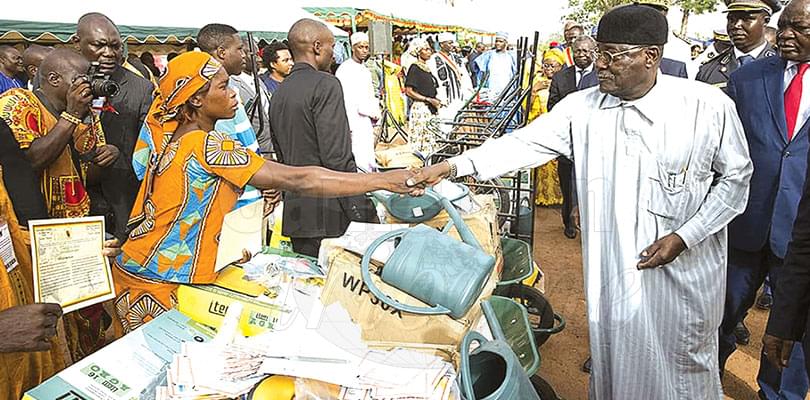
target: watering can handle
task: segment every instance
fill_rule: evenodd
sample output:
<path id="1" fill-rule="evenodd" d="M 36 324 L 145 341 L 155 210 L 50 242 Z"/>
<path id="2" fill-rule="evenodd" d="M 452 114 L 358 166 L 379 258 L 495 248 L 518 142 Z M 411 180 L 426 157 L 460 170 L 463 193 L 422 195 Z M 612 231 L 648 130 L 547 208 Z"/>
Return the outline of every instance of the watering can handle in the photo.
<path id="1" fill-rule="evenodd" d="M 474 341 L 481 343 L 485 343 L 489 341 L 481 334 L 475 331 L 469 331 L 464 337 L 461 344 L 460 353 L 461 384 L 464 397 L 467 400 L 476 400 L 473 388 L 472 379 L 470 369 L 470 348 L 469 350 L 470 344 Z"/>
<path id="2" fill-rule="evenodd" d="M 462 199 L 470 195 L 470 188 L 465 185 L 455 185 L 458 186 L 462 190 L 460 194 L 454 198 L 448 199 L 452 202 L 454 202 Z"/>
<path id="3" fill-rule="evenodd" d="M 439 200 L 450 217 L 450 219 L 456 227 L 463 242 L 478 249 L 482 250 L 482 248 L 475 236 L 463 220 L 463 219 L 449 199 L 439 194 L 430 188 L 426 188 L 425 194 Z"/>
<path id="4" fill-rule="evenodd" d="M 431 307 L 420 307 L 404 304 L 397 301 L 385 294 L 376 286 L 371 278 L 370 269 L 369 271 L 371 257 L 378 247 L 388 240 L 403 236 L 408 230 L 407 228 L 390 232 L 383 235 L 376 239 L 368 248 L 363 256 L 361 266 L 361 273 L 364 282 L 369 289 L 371 293 L 384 303 L 396 309 L 407 312 L 425 315 L 439 315 L 448 314 L 452 311 L 444 306 L 438 305 Z"/>

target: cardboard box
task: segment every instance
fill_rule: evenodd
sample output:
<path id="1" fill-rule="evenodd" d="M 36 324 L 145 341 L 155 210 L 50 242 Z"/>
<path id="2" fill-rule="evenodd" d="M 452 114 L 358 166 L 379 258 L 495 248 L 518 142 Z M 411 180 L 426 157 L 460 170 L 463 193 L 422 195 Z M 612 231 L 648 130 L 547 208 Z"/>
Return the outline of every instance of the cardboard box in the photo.
<path id="1" fill-rule="evenodd" d="M 229 307 L 234 301 L 243 304 L 243 310 L 240 318 L 239 325 L 241 332 L 244 336 L 251 336 L 259 334 L 273 328 L 279 321 L 284 311 L 283 307 L 258 300 L 254 297 L 214 285 L 179 285 L 177 292 L 177 309 L 197 321 L 210 327 L 219 328 Z"/>
<path id="2" fill-rule="evenodd" d="M 180 352 L 181 343 L 191 341 L 206 342 L 212 338 L 212 332 L 176 310 L 170 310 L 143 326 L 74 364 L 25 394 L 23 400 L 52 400 L 56 399 L 75 400 L 91 399 L 98 400 L 133 400 L 154 398 L 155 388 L 165 380 L 164 370 L 171 361 L 174 355 Z"/>
<path id="3" fill-rule="evenodd" d="M 446 315 L 420 315 L 399 311 L 385 304 L 375 297 L 363 282 L 361 274 L 361 257 L 346 250 L 335 250 L 329 257 L 327 280 L 320 300 L 325 306 L 337 302 L 346 309 L 353 320 L 361 327 L 363 340 L 367 342 L 408 343 L 457 346 L 472 324 L 480 318 L 481 308 L 475 304 L 463 318 L 456 320 Z M 384 293 L 405 304 L 424 306 L 424 303 L 397 289 L 384 283 L 376 274 L 372 273 L 372 279 Z M 490 296 L 497 283 L 499 266 L 502 262 L 500 257 L 482 292 L 481 298 Z M 373 273 L 376 266 L 372 265 Z"/>

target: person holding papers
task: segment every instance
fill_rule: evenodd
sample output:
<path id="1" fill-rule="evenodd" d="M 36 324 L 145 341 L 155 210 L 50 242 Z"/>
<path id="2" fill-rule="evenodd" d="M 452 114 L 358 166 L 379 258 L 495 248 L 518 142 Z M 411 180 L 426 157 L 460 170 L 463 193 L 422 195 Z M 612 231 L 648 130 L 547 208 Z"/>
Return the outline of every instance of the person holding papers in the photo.
<path id="1" fill-rule="evenodd" d="M 174 58 L 161 79 L 157 96 L 147 116 L 146 126 L 150 134 L 141 136 L 135 150 L 150 150 L 149 163 L 130 219 L 128 240 L 122 247 L 123 254 L 117 258 L 113 270 L 117 296 L 115 303 L 123 334 L 165 312 L 173 305 L 175 288 L 180 284 L 204 284 L 213 282 L 216 276 L 214 268 L 219 236 L 225 214 L 232 209 L 243 187 L 248 184 L 261 189 L 276 189 L 323 197 L 344 197 L 381 189 L 402 193 L 412 192 L 405 184 L 412 172 L 402 170 L 376 174 L 362 174 L 335 172 L 319 167 L 292 167 L 265 160 L 230 137 L 214 130 L 216 120 L 232 118 L 238 104 L 235 92 L 228 88 L 228 76 L 219 61 L 204 52 L 189 52 Z"/>

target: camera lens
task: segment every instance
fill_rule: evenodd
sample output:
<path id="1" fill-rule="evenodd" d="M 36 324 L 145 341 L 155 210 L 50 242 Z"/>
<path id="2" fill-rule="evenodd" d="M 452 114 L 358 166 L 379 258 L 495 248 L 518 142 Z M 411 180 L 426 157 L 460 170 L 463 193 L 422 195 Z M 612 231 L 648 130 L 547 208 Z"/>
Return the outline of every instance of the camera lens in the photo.
<path id="1" fill-rule="evenodd" d="M 118 84 L 112 80 L 100 78 L 92 79 L 91 86 L 94 97 L 112 97 L 116 96 L 119 92 L 120 88 Z"/>

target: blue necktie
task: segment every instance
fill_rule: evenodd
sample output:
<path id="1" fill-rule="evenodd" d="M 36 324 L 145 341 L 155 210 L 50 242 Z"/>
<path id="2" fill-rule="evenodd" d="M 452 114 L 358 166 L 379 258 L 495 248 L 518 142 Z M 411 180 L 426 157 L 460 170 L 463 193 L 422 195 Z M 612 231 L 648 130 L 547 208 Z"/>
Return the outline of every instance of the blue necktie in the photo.
<path id="1" fill-rule="evenodd" d="M 754 57 L 753 57 L 749 55 L 744 55 L 738 58 L 738 62 L 740 66 L 744 66 L 754 61 L 755 60 Z"/>
<path id="2" fill-rule="evenodd" d="M 579 90 L 583 89 L 584 85 L 585 70 L 576 70 L 576 74 L 580 77 L 579 78 L 577 85 L 577 90 Z"/>

